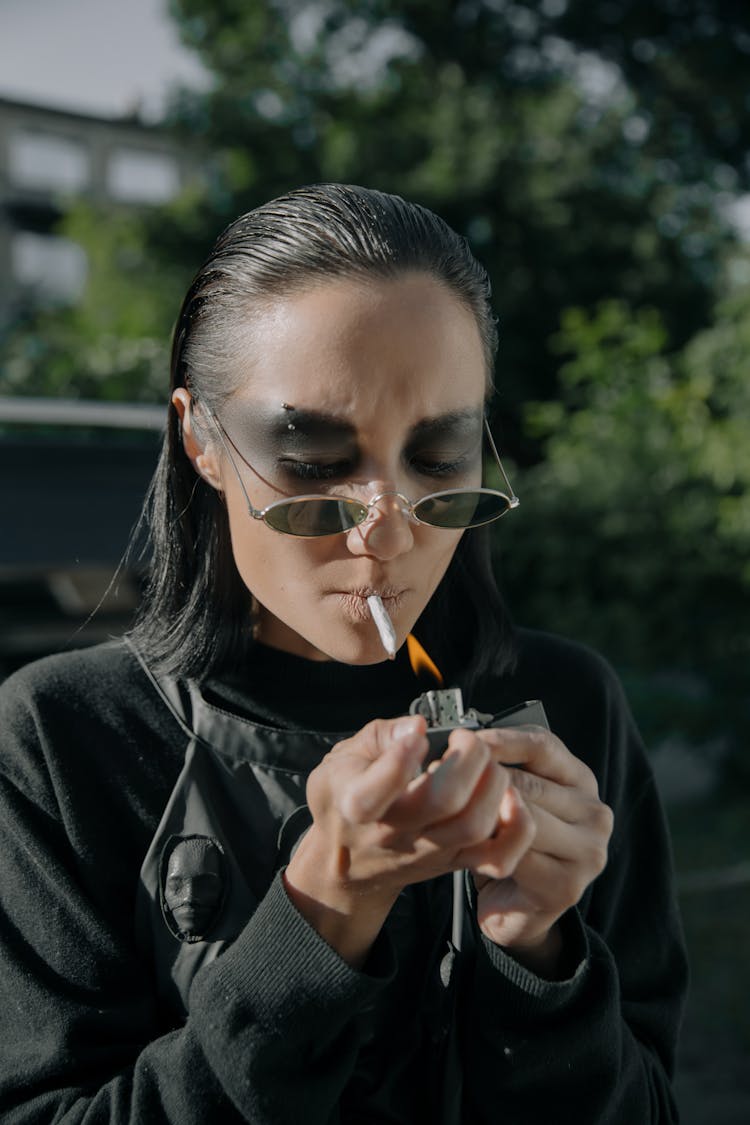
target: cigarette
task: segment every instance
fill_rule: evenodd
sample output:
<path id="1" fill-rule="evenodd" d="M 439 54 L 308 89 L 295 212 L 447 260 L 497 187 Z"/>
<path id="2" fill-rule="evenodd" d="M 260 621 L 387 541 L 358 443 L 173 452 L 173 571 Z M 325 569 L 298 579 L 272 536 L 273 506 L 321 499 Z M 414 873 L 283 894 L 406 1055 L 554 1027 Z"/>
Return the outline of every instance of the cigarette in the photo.
<path id="1" fill-rule="evenodd" d="M 394 660 L 396 655 L 396 634 L 391 620 L 379 596 L 371 595 L 366 598 L 374 622 L 378 630 L 381 641 L 389 659 Z"/>

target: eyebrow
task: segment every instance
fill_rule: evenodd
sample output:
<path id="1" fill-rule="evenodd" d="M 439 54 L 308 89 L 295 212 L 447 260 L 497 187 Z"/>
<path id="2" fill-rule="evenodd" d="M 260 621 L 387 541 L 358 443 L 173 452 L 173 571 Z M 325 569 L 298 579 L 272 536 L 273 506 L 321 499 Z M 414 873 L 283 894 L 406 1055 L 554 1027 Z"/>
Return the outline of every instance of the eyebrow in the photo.
<path id="1" fill-rule="evenodd" d="M 278 428 L 283 435 L 291 437 L 295 432 L 311 437 L 354 439 L 357 435 L 357 427 L 339 416 L 313 410 L 283 410 L 283 415 L 277 418 Z M 413 426 L 409 433 L 409 440 L 415 440 L 457 430 L 467 430 L 481 424 L 483 416 L 483 405 L 476 408 L 461 409 L 422 419 Z M 295 427 L 293 431 L 287 430 L 290 423 Z"/>
<path id="2" fill-rule="evenodd" d="M 470 408 L 448 412 L 434 417 L 421 420 L 411 429 L 411 439 L 416 440 L 426 437 L 432 437 L 453 431 L 468 431 L 477 427 L 481 427 L 483 416 L 483 406 L 476 408 Z"/>
<path id="3" fill-rule="evenodd" d="M 291 436 L 298 431 L 309 437 L 330 437 L 353 438 L 356 434 L 356 429 L 352 424 L 337 416 L 323 412 L 295 408 L 287 409 L 283 408 L 281 413 L 273 416 L 279 433 L 285 436 Z"/>

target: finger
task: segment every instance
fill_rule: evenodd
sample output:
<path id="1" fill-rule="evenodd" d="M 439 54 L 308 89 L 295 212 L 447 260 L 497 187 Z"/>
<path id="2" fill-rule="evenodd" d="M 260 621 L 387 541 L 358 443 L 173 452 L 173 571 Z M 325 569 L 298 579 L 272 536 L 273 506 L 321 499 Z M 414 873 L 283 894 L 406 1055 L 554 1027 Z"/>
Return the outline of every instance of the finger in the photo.
<path id="1" fill-rule="evenodd" d="M 543 728 L 530 726 L 514 728 L 484 728 L 476 733 L 488 745 L 495 760 L 501 764 L 511 766 L 522 766 L 530 772 L 564 786 L 577 787 L 592 795 L 599 794 L 596 777 L 587 765 L 573 755 L 561 740 L 551 732 Z"/>
<path id="2" fill-rule="evenodd" d="M 352 739 L 347 740 L 350 761 L 360 753 L 362 766 L 339 792 L 338 805 L 341 815 L 352 823 L 366 823 L 379 819 L 393 802 L 405 789 L 428 750 L 428 742 L 424 732 L 426 727 L 423 717 L 415 716 L 389 722 L 379 721 L 369 724 Z M 335 771 L 340 764 L 332 760 L 331 767 Z"/>
<path id="3" fill-rule="evenodd" d="M 594 815 L 597 807 L 605 808 L 596 795 L 577 786 L 565 786 L 525 769 L 509 767 L 508 771 L 515 786 L 522 794 L 531 807 L 541 807 L 560 819 L 572 824 L 587 823 Z"/>
<path id="4" fill-rule="evenodd" d="M 452 732 L 447 750 L 435 768 L 415 779 L 388 811 L 387 821 L 394 826 L 409 824 L 417 830 L 438 825 L 471 810 L 478 796 L 494 802 L 494 817 L 508 779 L 506 771 L 493 763 L 488 748 L 472 732 L 456 730 Z M 485 834 L 489 834 L 494 824 L 493 820 Z M 488 778 L 484 778 L 485 772 L 489 770 Z M 488 784 L 492 790 L 488 796 Z"/>
<path id="5" fill-rule="evenodd" d="M 594 877 L 576 864 L 530 849 L 519 861 L 513 874 L 514 881 L 521 895 L 539 911 L 557 916 L 578 902 Z"/>
<path id="6" fill-rule="evenodd" d="M 500 806 L 500 812 L 493 835 L 481 843 L 462 849 L 458 857 L 462 866 L 477 874 L 495 880 L 505 879 L 512 875 L 522 859 L 533 845 L 536 833 L 536 825 L 533 817 L 522 797 L 513 786 L 509 786 L 504 793 Z"/>
<path id="7" fill-rule="evenodd" d="M 489 839 L 497 829 L 498 813 L 507 784 L 505 776 L 490 762 L 480 776 L 469 798 L 455 815 L 437 819 L 422 828 L 418 837 L 444 851 L 457 851 Z"/>
<path id="8" fill-rule="evenodd" d="M 571 823 L 576 823 L 580 817 L 580 807 L 582 802 L 591 799 L 576 787 L 563 785 L 525 769 L 510 766 L 508 771 L 514 785 L 532 808 L 540 807 L 562 820 Z"/>
<path id="9" fill-rule="evenodd" d="M 338 742 L 329 753 L 328 758 L 349 757 L 354 756 L 369 762 L 375 762 L 386 752 L 392 749 L 394 745 L 408 742 L 412 737 L 425 732 L 428 726 L 423 716 L 401 716 L 390 720 L 378 719 L 372 720 L 353 735 Z"/>
<path id="10" fill-rule="evenodd" d="M 528 805 L 536 827 L 533 850 L 548 857 L 577 865 L 593 879 L 606 867 L 609 837 L 611 833 L 611 816 L 605 816 L 609 811 L 604 805 L 605 814 L 593 816 L 576 824 L 571 824 L 558 818 L 539 806 Z"/>

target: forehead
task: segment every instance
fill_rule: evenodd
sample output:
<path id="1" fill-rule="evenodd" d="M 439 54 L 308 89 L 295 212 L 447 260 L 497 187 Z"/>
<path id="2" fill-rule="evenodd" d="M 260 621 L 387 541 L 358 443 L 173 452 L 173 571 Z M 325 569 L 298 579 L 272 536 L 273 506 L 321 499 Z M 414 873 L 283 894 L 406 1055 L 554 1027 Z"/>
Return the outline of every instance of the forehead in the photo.
<path id="1" fill-rule="evenodd" d="M 168 876 L 182 876 L 206 873 L 217 873 L 219 869 L 219 860 L 216 848 L 209 845 L 197 848 L 179 844 L 171 854 L 168 865 Z"/>
<path id="2" fill-rule="evenodd" d="M 241 359 L 234 399 L 271 403 L 286 402 L 295 407 L 340 416 L 355 424 L 384 411 L 413 421 L 477 405 L 484 399 L 487 377 L 483 347 L 475 315 L 450 289 L 430 275 L 414 273 L 388 280 L 348 278 L 324 281 L 298 293 L 278 299 L 253 316 L 249 346 Z"/>

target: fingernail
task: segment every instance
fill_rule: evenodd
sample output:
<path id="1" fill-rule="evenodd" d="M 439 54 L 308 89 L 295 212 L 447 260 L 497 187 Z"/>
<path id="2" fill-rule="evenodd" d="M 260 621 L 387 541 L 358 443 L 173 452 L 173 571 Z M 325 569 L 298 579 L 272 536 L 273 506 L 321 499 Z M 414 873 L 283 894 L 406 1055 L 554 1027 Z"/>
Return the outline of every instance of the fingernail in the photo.
<path id="1" fill-rule="evenodd" d="M 413 717 L 399 719 L 392 729 L 391 736 L 394 741 L 404 741 L 412 737 L 416 734 L 418 727 L 418 719 Z"/>

